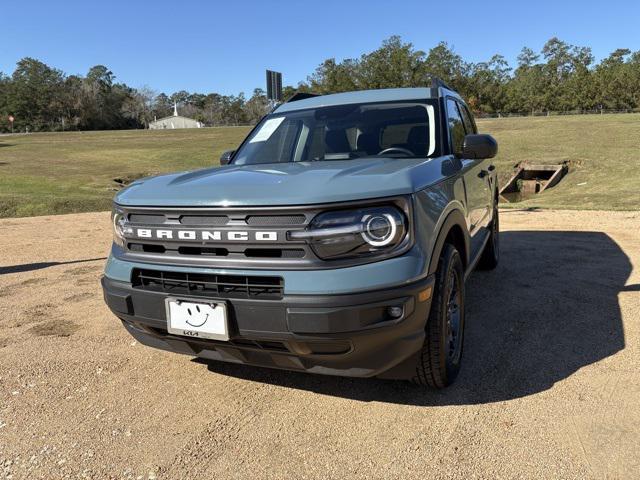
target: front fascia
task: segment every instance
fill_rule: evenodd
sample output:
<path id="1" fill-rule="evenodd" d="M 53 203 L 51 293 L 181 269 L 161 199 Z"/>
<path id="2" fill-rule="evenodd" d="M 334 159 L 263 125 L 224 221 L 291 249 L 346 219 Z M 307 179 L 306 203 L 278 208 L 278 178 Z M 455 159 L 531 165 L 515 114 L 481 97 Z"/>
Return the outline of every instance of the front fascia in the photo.
<path id="1" fill-rule="evenodd" d="M 223 269 L 305 270 L 336 269 L 367 263 L 379 262 L 385 259 L 405 254 L 414 243 L 413 201 L 411 195 L 307 206 L 235 208 L 179 208 L 127 207 L 115 204 L 116 209 L 128 218 L 130 227 L 137 232 L 136 237 L 127 237 L 123 246 L 114 245 L 111 254 L 119 260 L 162 266 L 197 267 Z M 378 207 L 392 205 L 402 211 L 408 221 L 406 237 L 392 250 L 367 255 L 331 260 L 322 260 L 315 254 L 308 241 L 290 238 L 290 232 L 305 231 L 316 216 L 326 212 Z M 189 234 L 189 238 L 179 238 L 179 233 Z M 185 223 L 188 219 L 195 219 L 197 224 Z M 148 237 L 144 238 L 138 235 L 142 230 Z M 240 236 L 230 241 L 231 234 Z M 252 219 L 260 220 L 259 224 L 252 223 Z M 205 232 L 210 238 L 202 240 Z"/>
<path id="2" fill-rule="evenodd" d="M 306 270 L 267 268 L 234 268 L 161 265 L 145 262 L 119 259 L 111 255 L 106 264 L 105 275 L 112 280 L 130 283 L 133 268 L 149 268 L 168 271 L 194 273 L 207 273 L 223 275 L 261 275 L 282 277 L 284 281 L 284 293 L 290 295 L 322 295 L 343 294 L 378 290 L 410 283 L 421 279 L 427 276 L 430 257 L 440 224 L 448 212 L 458 203 L 454 199 L 463 197 L 462 182 L 458 177 L 450 177 L 439 183 L 417 193 L 413 200 L 413 233 L 415 237 L 412 248 L 403 255 L 374 262 L 340 268 L 330 268 Z"/>

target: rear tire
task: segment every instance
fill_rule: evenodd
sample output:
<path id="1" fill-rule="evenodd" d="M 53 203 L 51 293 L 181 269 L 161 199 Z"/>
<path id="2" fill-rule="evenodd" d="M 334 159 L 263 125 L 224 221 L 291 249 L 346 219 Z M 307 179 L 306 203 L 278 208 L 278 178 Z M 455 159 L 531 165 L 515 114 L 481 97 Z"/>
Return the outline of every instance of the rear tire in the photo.
<path id="1" fill-rule="evenodd" d="M 445 244 L 439 260 L 434 291 L 430 313 L 427 321 L 425 342 L 420 352 L 413 382 L 417 384 L 434 388 L 443 388 L 453 383 L 459 372 L 461 363 L 464 331 L 464 273 L 463 264 L 459 253 L 451 244 Z"/>
<path id="2" fill-rule="evenodd" d="M 494 206 L 493 219 L 490 228 L 490 236 L 478 263 L 478 268 L 481 270 L 493 270 L 498 266 L 499 260 L 499 212 L 497 206 Z"/>

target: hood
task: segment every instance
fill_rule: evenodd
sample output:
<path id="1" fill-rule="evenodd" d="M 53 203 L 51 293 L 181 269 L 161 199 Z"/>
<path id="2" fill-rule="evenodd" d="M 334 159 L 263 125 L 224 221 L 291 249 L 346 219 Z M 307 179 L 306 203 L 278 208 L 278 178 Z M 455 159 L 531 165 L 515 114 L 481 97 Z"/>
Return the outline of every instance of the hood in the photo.
<path id="1" fill-rule="evenodd" d="M 225 206 L 277 206 L 315 204 L 384 197 L 411 193 L 442 178 L 440 162 L 427 159 L 405 159 L 369 157 L 356 160 L 266 164 L 237 166 L 231 165 L 183 173 L 164 175 L 136 181 L 116 195 L 115 202 L 124 206 L 208 207 Z"/>

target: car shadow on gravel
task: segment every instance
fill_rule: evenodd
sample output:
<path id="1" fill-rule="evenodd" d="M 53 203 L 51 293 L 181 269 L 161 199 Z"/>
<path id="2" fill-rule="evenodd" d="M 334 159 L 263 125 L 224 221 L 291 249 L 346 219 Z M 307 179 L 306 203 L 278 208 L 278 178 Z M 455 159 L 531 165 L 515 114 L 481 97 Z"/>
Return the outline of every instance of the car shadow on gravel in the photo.
<path id="1" fill-rule="evenodd" d="M 107 257 L 98 257 L 100 258 L 81 259 L 79 260 L 63 261 L 39 262 L 8 266 L 0 266 L 0 275 L 15 273 L 29 272 L 43 269 L 55 266 L 64 265 L 68 265 L 106 260 Z"/>
<path id="2" fill-rule="evenodd" d="M 421 406 L 478 404 L 504 401 L 545 391 L 582 368 L 606 358 L 623 349 L 625 345 L 618 293 L 629 289 L 625 284 L 632 270 L 630 260 L 617 244 L 605 233 L 589 232 L 510 231 L 501 233 L 502 258 L 497 270 L 490 272 L 474 272 L 467 284 L 467 322 L 463 368 L 455 384 L 444 391 L 432 391 L 404 382 L 330 377 L 215 362 L 207 365 L 211 371 L 244 379 L 362 401 L 374 401 Z"/>

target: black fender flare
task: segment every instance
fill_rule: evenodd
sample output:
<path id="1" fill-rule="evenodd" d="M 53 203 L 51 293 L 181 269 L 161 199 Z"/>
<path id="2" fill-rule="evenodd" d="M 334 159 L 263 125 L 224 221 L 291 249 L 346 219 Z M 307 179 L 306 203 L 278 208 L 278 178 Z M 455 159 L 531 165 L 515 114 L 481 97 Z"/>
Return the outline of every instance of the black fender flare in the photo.
<path id="1" fill-rule="evenodd" d="M 429 275 L 434 274 L 438 266 L 438 261 L 446 240 L 453 227 L 458 227 L 462 233 L 462 238 L 457 240 L 464 243 L 463 250 L 459 252 L 463 258 L 464 268 L 467 270 L 470 256 L 470 238 L 463 213 L 458 209 L 454 209 L 447 216 L 440 228 L 438 234 L 432 253 L 428 270 Z M 455 246 L 460 250 L 460 245 Z"/>

